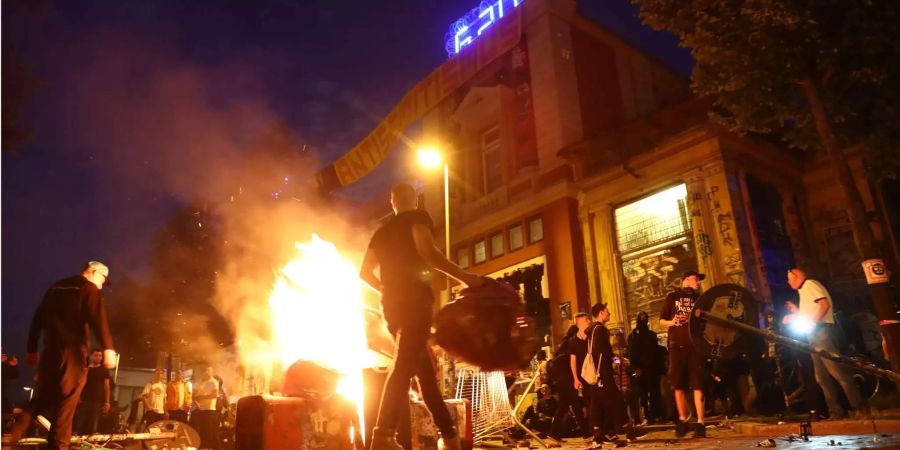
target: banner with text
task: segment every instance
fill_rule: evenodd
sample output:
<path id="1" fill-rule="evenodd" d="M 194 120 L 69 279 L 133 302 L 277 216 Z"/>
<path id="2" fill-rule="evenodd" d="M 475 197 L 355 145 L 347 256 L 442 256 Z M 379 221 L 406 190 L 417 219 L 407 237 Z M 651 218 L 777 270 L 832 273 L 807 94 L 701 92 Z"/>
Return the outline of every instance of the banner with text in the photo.
<path id="1" fill-rule="evenodd" d="M 459 53 L 436 69 L 404 95 L 400 101 L 380 124 L 362 141 L 345 154 L 329 165 L 320 170 L 318 177 L 319 188 L 327 191 L 356 182 L 373 170 L 381 163 L 389 151 L 399 140 L 401 134 L 407 127 L 427 113 L 489 63 L 512 49 L 520 40 L 522 33 L 521 10 L 516 10 L 488 30 L 472 45 L 462 48 Z"/>

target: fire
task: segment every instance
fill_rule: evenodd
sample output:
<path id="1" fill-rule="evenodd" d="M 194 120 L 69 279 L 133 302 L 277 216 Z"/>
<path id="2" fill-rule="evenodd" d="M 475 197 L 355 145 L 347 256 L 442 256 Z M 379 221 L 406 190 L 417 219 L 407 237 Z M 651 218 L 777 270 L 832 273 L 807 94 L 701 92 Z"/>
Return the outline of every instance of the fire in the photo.
<path id="1" fill-rule="evenodd" d="M 273 337 L 276 352 L 285 368 L 300 360 L 310 361 L 339 373 L 341 377 L 337 393 L 355 403 L 361 425 L 363 418 L 363 369 L 372 365 L 367 345 L 362 282 L 358 278 L 357 266 L 342 255 L 333 244 L 313 235 L 311 241 L 295 243 L 297 254 L 278 272 L 269 301 Z"/>

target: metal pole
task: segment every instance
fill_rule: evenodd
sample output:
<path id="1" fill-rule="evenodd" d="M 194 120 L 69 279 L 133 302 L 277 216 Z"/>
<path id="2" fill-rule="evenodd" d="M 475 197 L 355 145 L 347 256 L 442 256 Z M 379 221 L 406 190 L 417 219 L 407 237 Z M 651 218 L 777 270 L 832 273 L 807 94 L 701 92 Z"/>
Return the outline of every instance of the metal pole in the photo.
<path id="1" fill-rule="evenodd" d="M 900 382 L 900 374 L 891 370 L 883 369 L 861 360 L 848 357 L 805 343 L 801 341 L 777 334 L 769 330 L 762 330 L 734 319 L 718 317 L 696 307 L 694 311 L 694 317 L 705 319 L 724 326 L 736 328 L 743 331 L 747 331 L 761 336 L 767 340 L 780 343 L 815 354 L 822 357 L 856 369 L 865 372 L 891 380 L 895 382 Z"/>
<path id="2" fill-rule="evenodd" d="M 443 168 L 444 176 L 444 221 L 445 243 L 445 253 L 447 258 L 452 261 L 451 253 L 450 230 L 450 210 L 449 187 L 449 165 L 446 161 Z M 447 298 L 447 302 L 452 301 L 451 288 L 451 281 L 449 276 L 445 274 Z"/>
<path id="3" fill-rule="evenodd" d="M 550 446 L 533 431 L 525 425 L 517 418 L 516 413 L 526 399 L 527 395 L 533 388 L 540 376 L 540 370 L 535 370 L 530 382 L 524 391 L 519 400 L 511 411 L 511 418 L 516 425 L 536 440 L 545 448 L 550 448 Z"/>
<path id="4" fill-rule="evenodd" d="M 114 375 L 114 382 L 118 387 L 117 381 L 118 373 L 121 354 L 117 353 L 116 354 L 116 361 Z"/>

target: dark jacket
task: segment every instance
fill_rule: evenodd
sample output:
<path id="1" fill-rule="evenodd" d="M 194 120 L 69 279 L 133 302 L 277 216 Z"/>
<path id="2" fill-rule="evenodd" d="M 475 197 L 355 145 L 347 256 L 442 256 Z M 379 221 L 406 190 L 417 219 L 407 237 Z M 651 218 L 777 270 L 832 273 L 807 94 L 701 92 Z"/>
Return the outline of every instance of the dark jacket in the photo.
<path id="1" fill-rule="evenodd" d="M 612 366 L 614 355 L 610 340 L 610 334 L 607 328 L 603 324 L 595 323 L 586 332 L 589 338 L 593 338 L 591 345 L 591 355 L 600 375 L 600 381 L 605 385 L 609 383 L 615 384 L 614 370 Z"/>
<path id="2" fill-rule="evenodd" d="M 659 376 L 663 374 L 665 370 L 665 363 L 662 348 L 658 343 L 657 333 L 647 327 L 643 328 L 635 328 L 629 335 L 628 342 L 630 361 L 633 369 L 639 369 L 645 374 L 649 376 Z"/>
<path id="3" fill-rule="evenodd" d="M 55 282 L 47 291 L 33 318 L 28 336 L 27 351 L 31 353 L 38 351 L 38 340 L 43 332 L 45 349 L 60 351 L 66 350 L 87 352 L 90 342 L 90 330 L 94 332 L 104 349 L 113 349 L 113 344 L 108 325 L 106 311 L 98 288 L 82 276 L 78 275 Z"/>

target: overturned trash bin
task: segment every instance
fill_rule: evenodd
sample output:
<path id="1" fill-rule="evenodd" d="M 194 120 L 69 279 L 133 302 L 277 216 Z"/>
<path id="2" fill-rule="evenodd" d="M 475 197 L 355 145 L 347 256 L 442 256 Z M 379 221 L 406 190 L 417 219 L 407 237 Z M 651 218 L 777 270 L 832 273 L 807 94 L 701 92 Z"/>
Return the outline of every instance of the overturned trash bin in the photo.
<path id="1" fill-rule="evenodd" d="M 534 318 L 526 313 L 523 302 L 518 292 L 510 284 L 488 279 L 483 286 L 476 288 L 466 288 L 461 291 L 461 297 L 443 307 L 437 316 L 435 337 L 438 344 L 454 357 L 487 371 L 523 369 L 528 366 L 532 358 L 540 347 L 540 341 L 536 328 Z"/>

